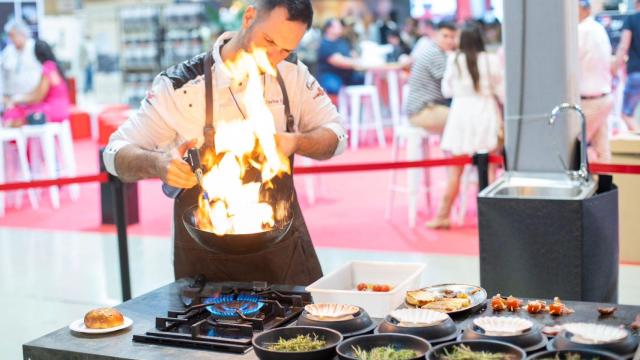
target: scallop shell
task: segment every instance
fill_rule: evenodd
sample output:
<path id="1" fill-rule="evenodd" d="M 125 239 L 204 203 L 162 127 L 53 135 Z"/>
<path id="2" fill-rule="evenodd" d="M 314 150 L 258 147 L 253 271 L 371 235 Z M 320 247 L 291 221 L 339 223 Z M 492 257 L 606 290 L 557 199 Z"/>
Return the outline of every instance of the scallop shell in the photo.
<path id="1" fill-rule="evenodd" d="M 442 322 L 450 318 L 447 314 L 431 310 L 423 309 L 398 309 L 390 313 L 390 316 L 398 320 L 398 326 L 408 327 L 431 326 Z"/>
<path id="2" fill-rule="evenodd" d="M 591 323 L 570 323 L 564 325 L 564 329 L 572 334 L 571 341 L 583 344 L 602 344 L 609 343 L 625 339 L 629 334 L 627 330 L 613 326 Z"/>
<path id="3" fill-rule="evenodd" d="M 337 321 L 350 319 L 361 310 L 359 307 L 352 305 L 325 303 L 321 303 L 317 304 L 310 304 L 305 306 L 305 309 L 308 314 L 307 317 L 313 320 L 324 321 Z"/>
<path id="4" fill-rule="evenodd" d="M 484 331 L 486 335 L 495 336 L 512 336 L 522 334 L 533 327 L 533 323 L 529 320 L 517 317 L 498 317 L 494 316 L 492 317 L 481 317 L 474 320 L 473 323 Z"/>

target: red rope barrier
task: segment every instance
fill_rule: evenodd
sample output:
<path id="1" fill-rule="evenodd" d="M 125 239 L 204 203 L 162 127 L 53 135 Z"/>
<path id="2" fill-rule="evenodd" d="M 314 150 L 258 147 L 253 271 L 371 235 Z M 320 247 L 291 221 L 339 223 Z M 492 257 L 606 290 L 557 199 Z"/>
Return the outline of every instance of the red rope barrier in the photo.
<path id="1" fill-rule="evenodd" d="M 595 163 L 591 163 L 589 167 L 590 172 L 600 174 L 640 174 L 640 165 L 631 165 L 617 164 Z"/>
<path id="2" fill-rule="evenodd" d="M 0 184 L 0 191 L 16 190 L 21 189 L 35 188 L 52 186 L 59 185 L 57 186 L 80 183 L 97 182 L 103 183 L 108 181 L 108 175 L 105 171 L 96 175 L 83 176 L 72 178 L 64 178 L 43 180 L 39 180 L 27 182 Z"/>
<path id="3" fill-rule="evenodd" d="M 441 159 L 430 159 L 418 161 L 387 162 L 373 163 L 339 164 L 341 165 L 322 165 L 310 167 L 295 167 L 294 172 L 296 174 L 330 173 L 337 172 L 370 171 L 422 167 L 451 166 L 461 166 L 473 163 L 472 162 L 472 158 L 467 156 L 465 157 L 460 157 Z"/>
<path id="4" fill-rule="evenodd" d="M 349 172 L 372 171 L 402 169 L 425 167 L 454 166 L 461 166 L 468 165 L 473 163 L 473 158 L 469 156 L 461 156 L 461 157 L 430 159 L 415 161 L 364 163 L 329 165 L 321 165 L 309 167 L 295 167 L 294 172 L 297 174 L 309 174 L 326 173 Z M 73 178 L 64 178 L 23 182 L 0 184 L 0 191 L 4 191 L 33 188 L 95 182 L 103 183 L 108 182 L 108 173 L 103 172 L 95 175 L 82 176 Z M 590 172 L 597 174 L 640 174 L 640 165 L 629 165 L 596 163 L 592 163 L 589 167 Z M 503 164 L 503 157 L 495 155 L 489 155 L 489 163 Z"/>

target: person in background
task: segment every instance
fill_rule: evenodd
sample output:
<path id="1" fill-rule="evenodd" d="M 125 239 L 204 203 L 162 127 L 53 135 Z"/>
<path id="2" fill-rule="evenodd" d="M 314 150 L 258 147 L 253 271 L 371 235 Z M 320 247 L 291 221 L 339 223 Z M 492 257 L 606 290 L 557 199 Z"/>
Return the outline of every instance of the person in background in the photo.
<path id="1" fill-rule="evenodd" d="M 84 84 L 83 91 L 85 94 L 93 91 L 93 77 L 95 64 L 97 61 L 97 55 L 95 45 L 92 40 L 91 36 L 87 34 L 80 49 L 79 58 L 79 63 L 80 67 L 84 72 Z"/>
<path id="2" fill-rule="evenodd" d="M 411 48 L 413 48 L 420 37 L 420 34 L 418 30 L 419 25 L 417 20 L 409 16 L 405 21 L 404 26 L 401 32 L 400 31 L 400 36 L 402 40 L 405 44 Z"/>
<path id="3" fill-rule="evenodd" d="M 606 162 L 610 160 L 611 156 L 609 144 L 608 118 L 613 106 L 612 87 L 612 77 L 610 69 L 612 48 L 609 38 L 604 27 L 591 16 L 591 6 L 589 0 L 580 0 L 579 7 L 578 41 L 580 68 L 580 84 L 581 106 L 585 114 L 587 122 L 587 139 L 590 151 L 590 159 L 601 162 Z"/>
<path id="4" fill-rule="evenodd" d="M 35 44 L 35 56 L 37 60 L 41 65 L 40 80 L 35 89 L 29 93 L 13 95 L 6 103 L 6 110 L 3 117 L 8 126 L 15 127 L 25 124 L 29 116 L 35 114 L 44 114 L 48 122 L 61 122 L 69 117 L 70 105 L 69 95 L 63 70 L 59 65 L 55 56 L 50 46 L 42 40 L 38 40 Z"/>
<path id="5" fill-rule="evenodd" d="M 498 100 L 503 98 L 504 88 L 503 83 L 504 73 L 497 55 L 486 52 L 481 31 L 476 25 L 465 25 L 461 32 L 459 50 L 448 58 L 446 69 L 442 82 L 442 91 L 444 95 L 453 99 L 441 142 L 441 149 L 454 156 L 472 155 L 478 152 L 492 152 L 499 147 L 499 135 L 501 131 L 501 119 Z M 462 166 L 449 167 L 449 178 L 446 189 L 435 218 L 426 224 L 429 228 L 442 229 L 451 227 L 449 218 L 452 206 L 458 194 L 463 168 Z"/>
<path id="6" fill-rule="evenodd" d="M 328 94 L 337 94 L 342 86 L 362 84 L 364 81 L 362 74 L 355 71 L 357 60 L 352 56 L 351 49 L 349 42 L 342 37 L 343 33 L 343 27 L 341 22 L 336 19 L 330 19 L 325 24 L 323 28 L 323 36 L 318 51 L 318 82 Z"/>
<path id="7" fill-rule="evenodd" d="M 398 30 L 397 19 L 397 12 L 393 8 L 393 2 L 389 0 L 377 0 L 377 19 L 375 25 L 377 30 L 376 39 L 370 39 L 376 42 L 383 45 L 387 44 L 387 35 L 389 31 L 394 30 Z"/>
<path id="8" fill-rule="evenodd" d="M 387 43 L 392 46 L 393 49 L 391 53 L 387 54 L 387 62 L 398 62 L 400 58 L 404 55 L 410 54 L 411 50 L 403 41 L 399 32 L 395 30 L 388 32 L 387 37 Z"/>
<path id="9" fill-rule="evenodd" d="M 634 131 L 638 130 L 634 117 L 635 111 L 637 106 L 640 101 L 640 0 L 635 0 L 635 7 L 636 13 L 627 16 L 623 24 L 621 36 L 615 59 L 611 68 L 613 75 L 616 76 L 620 67 L 625 64 L 625 59 L 628 57 L 626 64 L 627 79 L 624 91 L 622 117 L 629 130 Z"/>
<path id="10" fill-rule="evenodd" d="M 440 22 L 433 42 L 426 47 L 422 53 L 416 55 L 416 59 L 412 66 L 408 81 L 410 90 L 407 100 L 407 113 L 410 121 L 413 125 L 422 127 L 434 134 L 442 134 L 448 115 L 450 101 L 443 96 L 441 89 L 442 78 L 445 72 L 447 60 L 447 52 L 454 50 L 456 44 L 457 28 L 454 22 Z"/>
<path id="11" fill-rule="evenodd" d="M 0 56 L 0 60 L 2 68 L 2 77 L 4 101 L 5 108 L 10 97 L 28 94 L 34 90 L 40 81 L 42 70 L 41 64 L 36 58 L 34 50 L 35 46 L 35 41 L 31 36 L 31 32 L 28 26 L 24 22 L 17 20 L 10 20 L 5 26 L 4 30 L 8 35 L 10 42 L 5 48 Z"/>
<path id="12" fill-rule="evenodd" d="M 436 36 L 435 25 L 430 19 L 426 19 L 419 22 L 418 27 L 418 33 L 420 36 L 413 47 L 411 54 L 411 58 L 415 61 L 416 55 L 424 52 L 428 45 L 432 43 L 432 39 Z"/>

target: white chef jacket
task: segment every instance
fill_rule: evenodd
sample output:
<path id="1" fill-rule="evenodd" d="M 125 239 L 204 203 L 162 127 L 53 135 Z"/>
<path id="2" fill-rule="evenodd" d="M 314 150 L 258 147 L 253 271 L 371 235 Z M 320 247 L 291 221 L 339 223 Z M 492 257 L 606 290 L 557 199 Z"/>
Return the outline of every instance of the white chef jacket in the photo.
<path id="1" fill-rule="evenodd" d="M 610 41 L 605 29 L 602 25 L 595 21 L 593 17 L 589 16 L 579 23 L 578 28 L 578 38 L 580 69 L 580 96 L 597 96 L 610 93 L 612 78 L 610 69 L 611 63 L 612 50 Z"/>
<path id="2" fill-rule="evenodd" d="M 187 81 L 173 81 L 163 73 L 156 77 L 150 91 L 142 102 L 138 111 L 133 115 L 112 135 L 104 153 L 105 168 L 112 174 L 117 175 L 115 168 L 115 156 L 120 149 L 128 144 L 135 144 L 147 150 L 156 151 L 167 151 L 191 139 L 198 139 L 198 147 L 204 142 L 203 129 L 205 125 L 205 95 L 204 74 L 195 74 Z M 308 132 L 320 127 L 325 127 L 333 131 L 340 140 L 333 156 L 343 153 L 346 146 L 346 132 L 341 125 L 341 118 L 331 101 L 304 64 L 298 61 L 294 63 L 287 60 L 277 65 L 285 83 L 290 103 L 291 112 L 294 118 L 294 131 L 302 133 Z M 214 123 L 222 119 L 226 120 L 241 119 L 242 116 L 234 100 L 233 95 L 244 113 L 244 89 L 242 81 L 237 82 L 232 79 L 220 56 L 220 46 L 235 34 L 228 31 L 218 38 L 213 49 L 214 64 L 213 68 L 214 112 Z M 286 118 L 284 111 L 283 95 L 276 77 L 264 75 L 264 86 L 266 103 L 273 115 L 277 132 L 286 132 Z"/>
<path id="3" fill-rule="evenodd" d="M 11 43 L 6 46 L 1 55 L 2 70 L 3 94 L 9 96 L 27 94 L 35 90 L 42 77 L 42 66 L 35 56 L 35 39 L 28 38 L 21 52 Z"/>

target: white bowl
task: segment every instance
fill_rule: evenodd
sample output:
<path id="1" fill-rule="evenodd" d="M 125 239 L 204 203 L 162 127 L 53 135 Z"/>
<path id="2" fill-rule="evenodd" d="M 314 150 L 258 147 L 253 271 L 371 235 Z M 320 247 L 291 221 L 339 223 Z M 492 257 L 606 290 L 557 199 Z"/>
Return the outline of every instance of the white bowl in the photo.
<path id="1" fill-rule="evenodd" d="M 481 317 L 474 320 L 473 323 L 484 331 L 486 335 L 493 336 L 510 336 L 519 335 L 532 328 L 533 324 L 534 323 L 529 320 L 517 317 L 501 317 L 494 316 L 490 317 Z"/>
<path id="2" fill-rule="evenodd" d="M 398 309 L 390 313 L 390 316 L 399 321 L 398 326 L 407 327 L 429 326 L 441 323 L 448 319 L 450 317 L 445 313 L 424 309 Z"/>
<path id="3" fill-rule="evenodd" d="M 569 323 L 564 325 L 564 329 L 572 334 L 571 341 L 583 344 L 604 344 L 622 340 L 626 338 L 629 334 L 627 330 L 613 326 L 590 323 Z"/>
<path id="4" fill-rule="evenodd" d="M 315 303 L 332 303 L 349 304 L 361 307 L 372 317 L 383 318 L 399 306 L 404 303 L 406 290 L 418 288 L 421 276 L 426 266 L 425 263 L 386 262 L 363 261 L 352 261 L 306 287 L 306 291 L 310 292 Z M 392 287 L 389 292 L 356 291 L 356 286 L 360 283 L 386 284 Z"/>

